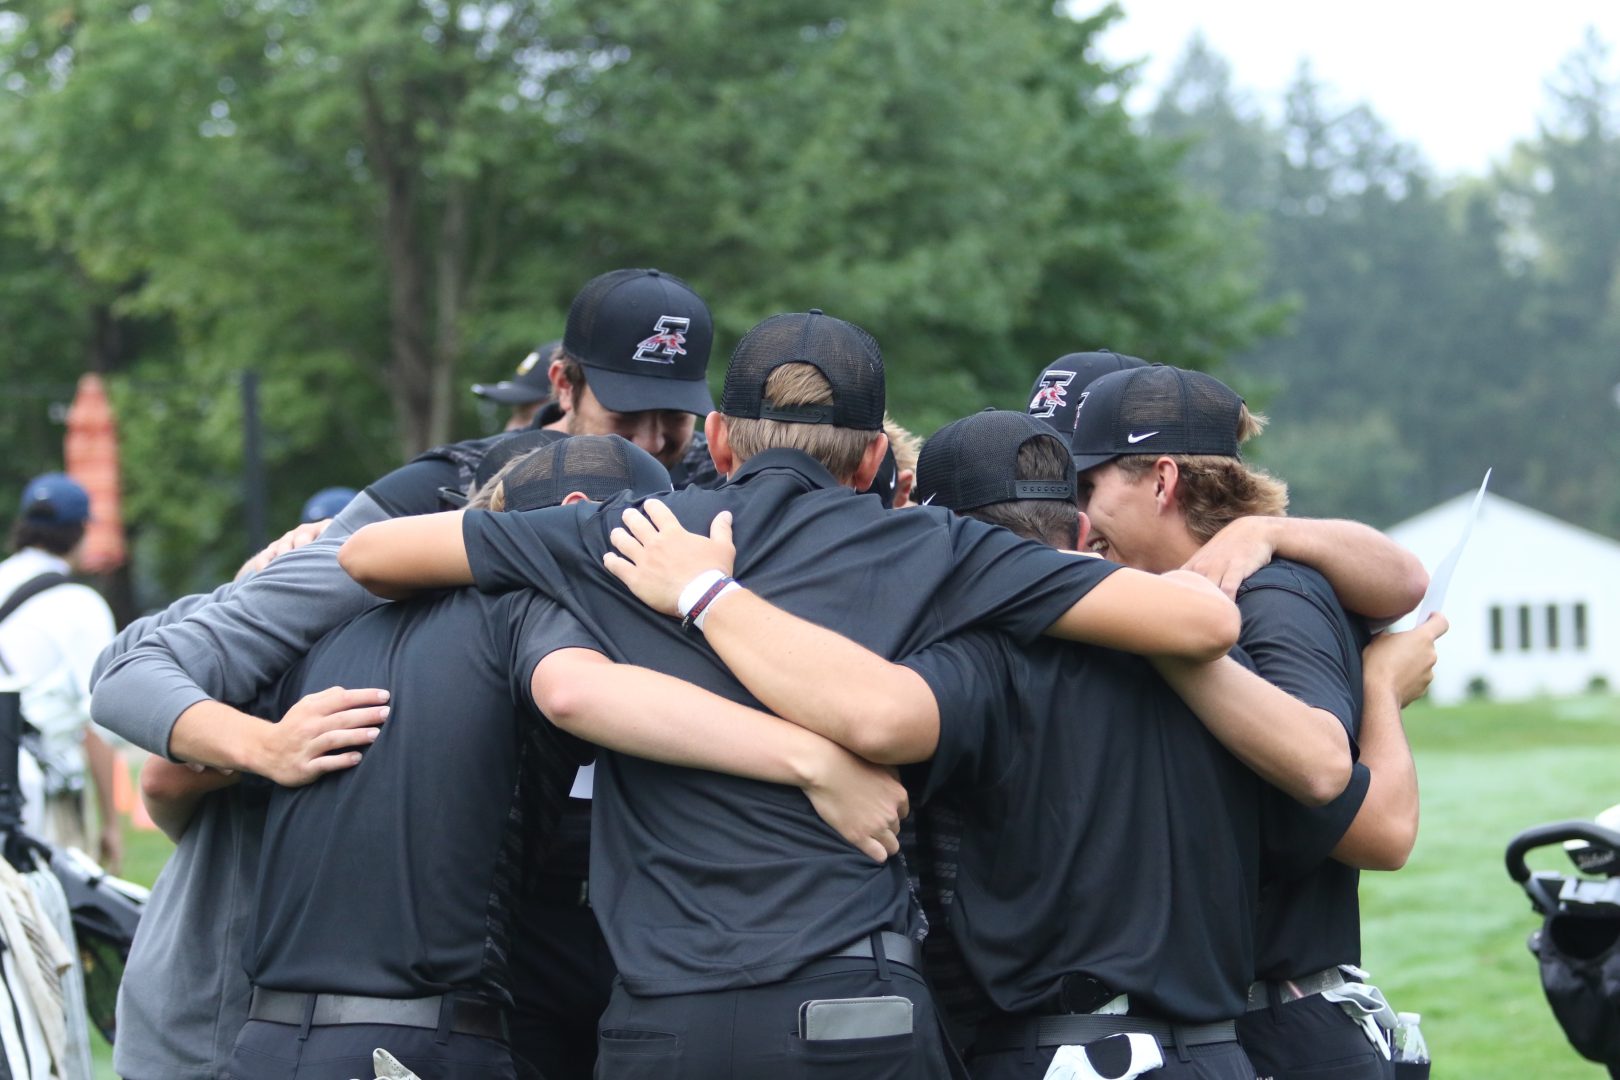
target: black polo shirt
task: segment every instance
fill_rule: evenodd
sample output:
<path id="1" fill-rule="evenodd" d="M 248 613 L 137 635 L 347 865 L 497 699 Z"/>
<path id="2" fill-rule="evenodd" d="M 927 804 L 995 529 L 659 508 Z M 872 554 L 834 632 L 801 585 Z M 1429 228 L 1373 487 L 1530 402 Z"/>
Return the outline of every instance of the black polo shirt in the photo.
<path id="1" fill-rule="evenodd" d="M 411 998 L 457 990 L 502 1005 L 509 1004 L 507 951 L 520 875 L 543 843 L 589 747 L 555 728 L 534 709 L 529 683 L 537 662 L 555 649 L 597 645 L 568 614 L 532 592 L 490 597 L 468 589 L 375 608 L 323 638 L 281 685 L 277 716 L 306 694 L 332 686 L 388 688 L 392 713 L 359 764 L 297 789 L 276 789 L 270 801 L 247 951 L 248 974 L 256 984 L 275 989 Z"/>
<path id="2" fill-rule="evenodd" d="M 1363 803 L 1369 778 L 1365 769 L 1357 768 L 1345 793 L 1324 808 L 1307 808 L 1276 788 L 1268 788 L 1263 819 L 1264 873 L 1257 937 L 1256 976 L 1265 979 L 1290 979 L 1340 964 L 1360 962 L 1358 871 L 1329 857 Z M 1354 755 L 1363 702 L 1361 651 L 1370 637 L 1363 621 L 1345 612 L 1322 574 L 1301 564 L 1278 559 L 1244 581 L 1237 600 L 1242 617 L 1240 644 L 1261 676 L 1308 705 L 1332 713 L 1344 726 Z"/>
<path id="3" fill-rule="evenodd" d="M 800 790 L 602 753 L 598 758 L 593 824 L 592 897 L 621 975 L 634 994 L 682 993 L 777 981 L 807 962 L 882 929 L 919 936 L 923 930 L 899 859 L 878 867 L 821 822 Z M 738 579 L 775 605 L 841 632 L 887 658 L 898 657 L 976 622 L 992 623 L 1029 642 L 1117 566 L 1022 540 L 1005 530 L 927 507 L 895 512 L 836 483 L 824 468 L 802 453 L 777 449 L 756 456 L 719 489 L 688 488 L 661 497 L 689 530 L 706 532 L 716 512 L 733 511 Z M 627 502 L 510 514 L 469 512 L 464 520 L 468 555 L 479 588 L 496 591 L 532 586 L 554 594 L 614 656 L 670 673 L 744 704 L 757 705 L 697 633 L 645 607 L 603 569 L 601 561 Z"/>
<path id="4" fill-rule="evenodd" d="M 1241 1015 L 1253 969 L 1253 934 L 1259 866 L 1260 779 L 1225 750 L 1140 656 L 1046 640 L 1022 649 L 1000 634 L 977 631 L 951 638 L 904 661 L 926 679 L 941 707 L 940 741 L 935 757 L 910 777 L 921 801 L 941 794 L 961 824 L 950 928 L 966 964 L 995 1007 L 1007 1012 L 1059 1012 L 1063 977 L 1082 973 L 1131 998 L 1131 1011 L 1199 1024 Z"/>

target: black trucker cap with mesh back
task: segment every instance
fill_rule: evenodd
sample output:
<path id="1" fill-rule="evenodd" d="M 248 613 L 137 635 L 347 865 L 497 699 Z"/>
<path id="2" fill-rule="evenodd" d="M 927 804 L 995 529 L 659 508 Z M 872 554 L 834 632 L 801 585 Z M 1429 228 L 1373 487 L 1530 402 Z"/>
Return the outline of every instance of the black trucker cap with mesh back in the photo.
<path id="1" fill-rule="evenodd" d="M 650 454 L 619 436 L 576 436 L 545 445 L 522 458 L 503 479 L 506 511 L 511 512 L 559 505 L 568 494 L 578 490 L 594 501 L 604 501 L 626 490 L 638 498 L 670 491 L 672 486 L 667 470 Z"/>
<path id="2" fill-rule="evenodd" d="M 673 410 L 705 415 L 714 408 L 705 377 L 714 332 L 709 310 L 695 292 L 678 278 L 654 269 L 624 269 L 600 275 L 586 284 L 571 304 L 562 344 L 565 351 L 585 367 L 588 387 L 605 408 L 618 412 Z"/>
<path id="3" fill-rule="evenodd" d="M 1131 368 L 1148 366 L 1146 361 L 1107 350 L 1089 352 L 1069 353 L 1055 360 L 1039 373 L 1031 389 L 1027 409 L 1028 414 L 1044 421 L 1067 438 L 1071 435 L 1075 427 L 1078 404 L 1091 383 L 1102 375 Z"/>
<path id="4" fill-rule="evenodd" d="M 806 313 L 783 313 L 764 320 L 746 334 L 732 354 L 722 393 L 721 413 L 729 417 L 831 425 L 854 430 L 881 431 L 886 400 L 882 351 L 871 334 L 854 325 L 814 309 Z M 832 405 L 782 405 L 765 399 L 766 382 L 773 370 L 788 363 L 806 363 L 818 369 L 832 386 Z"/>
<path id="5" fill-rule="evenodd" d="M 1159 365 L 1106 374 L 1092 383 L 1078 412 L 1071 448 L 1077 468 L 1082 471 L 1125 455 L 1197 454 L 1239 458 L 1238 431 L 1243 399 L 1217 379 L 1203 373 Z"/>
<path id="6" fill-rule="evenodd" d="M 921 501 L 959 512 L 997 503 L 1021 500 L 1063 500 L 1073 503 L 1076 498 L 1076 474 L 1070 462 L 1062 480 L 1019 480 L 1017 474 L 1018 453 L 1032 439 L 1051 439 L 1067 460 L 1065 440 L 1042 421 L 1019 412 L 988 409 L 944 426 L 924 443 L 918 462 L 916 489 Z"/>

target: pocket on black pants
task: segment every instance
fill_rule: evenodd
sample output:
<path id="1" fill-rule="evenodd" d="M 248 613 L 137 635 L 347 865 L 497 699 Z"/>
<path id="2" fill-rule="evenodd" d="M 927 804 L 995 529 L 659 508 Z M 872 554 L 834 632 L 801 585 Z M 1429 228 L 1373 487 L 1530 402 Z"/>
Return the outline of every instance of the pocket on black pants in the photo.
<path id="1" fill-rule="evenodd" d="M 599 1035 L 595 1080 L 663 1080 L 673 1074 L 680 1059 L 683 1043 L 679 1035 L 667 1032 L 631 1029 L 603 1029 Z"/>
<path id="2" fill-rule="evenodd" d="M 851 1080 L 925 1080 L 925 1062 L 914 1032 L 902 1034 L 839 1040 L 807 1040 L 794 1035 L 789 1038 L 789 1057 L 795 1064 L 790 1075 L 808 1080 L 829 1080 L 836 1077 L 847 1077 Z"/>

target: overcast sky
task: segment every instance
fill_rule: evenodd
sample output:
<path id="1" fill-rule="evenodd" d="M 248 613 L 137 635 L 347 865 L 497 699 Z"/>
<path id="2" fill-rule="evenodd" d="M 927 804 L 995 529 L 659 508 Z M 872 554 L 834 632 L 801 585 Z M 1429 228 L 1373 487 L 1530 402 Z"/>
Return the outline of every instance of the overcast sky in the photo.
<path id="1" fill-rule="evenodd" d="M 1544 83 L 1591 25 L 1611 48 L 1608 71 L 1620 68 L 1620 0 L 1542 0 L 1536 4 L 1512 5 L 1444 0 L 1359 0 L 1355 3 L 1260 0 L 1118 0 L 1125 14 L 1100 40 L 1101 53 L 1109 60 L 1145 59 L 1143 86 L 1131 103 L 1139 111 L 1150 104 L 1193 31 L 1200 28 L 1213 49 L 1232 63 L 1235 82 L 1271 108 L 1305 56 L 1342 104 L 1366 100 L 1400 138 L 1417 144 L 1440 173 L 1484 173 L 1490 162 L 1502 159 L 1515 139 L 1531 135 L 1545 103 Z M 1097 3 L 1077 0 L 1077 10 L 1095 10 Z"/>

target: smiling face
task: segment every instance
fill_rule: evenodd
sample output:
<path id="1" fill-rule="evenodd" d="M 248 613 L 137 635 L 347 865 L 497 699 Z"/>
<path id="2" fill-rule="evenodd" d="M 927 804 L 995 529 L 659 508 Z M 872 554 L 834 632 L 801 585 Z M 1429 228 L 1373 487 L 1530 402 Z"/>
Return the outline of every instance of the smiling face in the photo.
<path id="1" fill-rule="evenodd" d="M 1080 473 L 1078 502 L 1091 523 L 1084 549 L 1126 566 L 1156 573 L 1179 567 L 1184 560 L 1176 554 L 1177 533 L 1185 531 L 1162 493 L 1161 480 L 1155 469 L 1136 475 L 1121 468 L 1117 459 Z"/>

